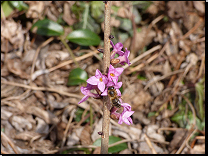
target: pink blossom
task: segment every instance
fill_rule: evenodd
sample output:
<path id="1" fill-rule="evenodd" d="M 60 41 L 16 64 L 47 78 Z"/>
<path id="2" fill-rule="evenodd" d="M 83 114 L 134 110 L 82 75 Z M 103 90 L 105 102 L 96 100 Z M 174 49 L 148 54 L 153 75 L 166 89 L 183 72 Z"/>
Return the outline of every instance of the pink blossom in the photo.
<path id="1" fill-rule="evenodd" d="M 118 80 L 118 76 L 123 72 L 124 68 L 114 68 L 111 64 L 109 67 L 108 75 L 108 79 L 112 81 L 116 84 Z"/>
<path id="2" fill-rule="evenodd" d="M 92 85 L 97 85 L 99 90 L 102 92 L 105 90 L 105 85 L 108 81 L 107 77 L 104 75 L 102 75 L 102 74 L 97 68 L 95 76 L 90 77 L 87 81 L 87 83 L 91 84 Z"/>
<path id="3" fill-rule="evenodd" d="M 127 47 L 125 53 L 121 56 L 120 56 L 115 59 L 119 59 L 119 63 L 122 65 L 126 65 L 123 63 L 127 63 L 129 66 L 131 64 L 128 58 L 130 53 L 129 49 L 128 51 L 127 49 Z"/>
<path id="4" fill-rule="evenodd" d="M 125 110 L 127 111 L 123 111 L 120 116 L 119 119 L 118 123 L 121 124 L 124 122 L 125 123 L 129 125 L 134 123 L 133 122 L 130 116 L 135 112 L 133 111 L 129 111 Z"/>
<path id="5" fill-rule="evenodd" d="M 82 85 L 81 90 L 81 91 L 85 96 L 80 100 L 78 104 L 79 104 L 85 101 L 90 97 L 92 97 L 97 98 L 101 96 L 99 94 L 91 93 L 91 90 L 97 88 L 97 86 L 88 84 L 86 85 L 88 86 L 84 87 Z"/>
<path id="6" fill-rule="evenodd" d="M 114 45 L 112 41 L 110 41 L 111 44 L 113 48 L 111 56 L 111 60 L 112 59 L 114 58 L 116 53 L 120 55 L 123 55 L 124 53 L 124 52 L 120 50 L 123 48 L 123 44 L 120 42 Z"/>
<path id="7" fill-rule="evenodd" d="M 115 86 L 115 83 L 113 81 L 109 81 L 106 86 L 107 86 L 105 90 L 101 95 L 103 96 L 107 96 L 108 95 L 107 90 L 109 86 L 112 86 L 116 89 L 118 97 L 119 96 L 121 96 L 121 93 L 119 89 L 122 85 L 122 82 L 118 82 Z"/>

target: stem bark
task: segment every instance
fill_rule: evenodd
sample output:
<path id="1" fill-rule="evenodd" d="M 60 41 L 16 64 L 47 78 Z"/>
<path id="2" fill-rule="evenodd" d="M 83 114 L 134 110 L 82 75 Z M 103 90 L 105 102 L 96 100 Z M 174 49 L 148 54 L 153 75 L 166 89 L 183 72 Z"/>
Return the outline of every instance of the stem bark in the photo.
<path id="1" fill-rule="evenodd" d="M 110 38 L 109 40 L 110 32 L 110 21 L 111 5 L 111 1 L 107 1 L 105 4 L 105 9 L 104 30 L 104 47 L 103 64 L 103 71 L 104 75 L 107 75 L 110 63 Z M 110 102 L 108 96 L 104 96 L 103 101 L 103 117 L 102 130 L 103 134 L 101 140 L 101 154 L 108 154 L 109 135 L 109 131 L 110 115 Z"/>

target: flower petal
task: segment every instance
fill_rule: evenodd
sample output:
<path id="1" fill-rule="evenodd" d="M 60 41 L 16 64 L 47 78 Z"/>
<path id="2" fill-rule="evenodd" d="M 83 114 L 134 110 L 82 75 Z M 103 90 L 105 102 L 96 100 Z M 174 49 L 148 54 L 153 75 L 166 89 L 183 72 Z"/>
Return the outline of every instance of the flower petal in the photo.
<path id="1" fill-rule="evenodd" d="M 116 49 L 116 51 L 120 51 L 123 47 L 123 45 L 120 41 L 119 43 L 115 44 L 114 49 Z"/>
<path id="2" fill-rule="evenodd" d="M 79 104 L 87 100 L 89 97 L 90 96 L 86 95 L 79 101 L 78 105 Z"/>
<path id="3" fill-rule="evenodd" d="M 95 76 L 93 76 L 89 78 L 86 82 L 92 85 L 97 85 L 98 81 L 99 83 L 99 78 L 98 80 Z"/>
<path id="4" fill-rule="evenodd" d="M 118 54 L 121 56 L 123 56 L 125 53 L 122 51 L 117 51 L 117 55 Z"/>
<path id="5" fill-rule="evenodd" d="M 96 68 L 96 72 L 95 76 L 98 78 L 102 77 L 102 73 L 97 69 Z"/>
<path id="6" fill-rule="evenodd" d="M 105 83 L 103 82 L 99 82 L 98 84 L 98 88 L 102 93 L 105 89 Z"/>
<path id="7" fill-rule="evenodd" d="M 109 72 L 108 73 L 113 71 L 114 69 L 114 67 L 110 64 L 109 68 Z"/>
<path id="8" fill-rule="evenodd" d="M 122 82 L 118 82 L 115 86 L 116 89 L 117 87 L 117 89 L 121 87 L 122 86 Z"/>
<path id="9" fill-rule="evenodd" d="M 116 84 L 118 80 L 118 77 L 116 75 L 115 77 L 111 77 L 112 81 Z"/>
<path id="10" fill-rule="evenodd" d="M 82 93 L 82 94 L 87 95 L 87 93 L 90 91 L 86 88 L 88 87 L 83 87 L 83 85 L 80 89 Z"/>
<path id="11" fill-rule="evenodd" d="M 110 43 L 113 49 L 115 47 L 112 41 L 110 39 Z"/>
<path id="12" fill-rule="evenodd" d="M 102 75 L 102 79 L 105 84 L 109 83 L 108 82 L 108 78 L 104 75 Z"/>
<path id="13" fill-rule="evenodd" d="M 108 95 L 107 91 L 107 87 L 101 95 L 102 96 L 107 96 Z"/>
<path id="14" fill-rule="evenodd" d="M 121 96 L 121 93 L 119 89 L 116 89 L 118 97 L 119 96 Z"/>
<path id="15" fill-rule="evenodd" d="M 118 76 L 123 72 L 124 68 L 115 68 L 116 73 L 115 71 L 114 73 L 117 77 Z"/>
<path id="16" fill-rule="evenodd" d="M 118 124 L 122 124 L 123 122 L 122 115 L 120 115 L 119 119 Z"/>
<path id="17" fill-rule="evenodd" d="M 112 81 L 108 81 L 107 86 L 114 86 L 116 84 Z"/>

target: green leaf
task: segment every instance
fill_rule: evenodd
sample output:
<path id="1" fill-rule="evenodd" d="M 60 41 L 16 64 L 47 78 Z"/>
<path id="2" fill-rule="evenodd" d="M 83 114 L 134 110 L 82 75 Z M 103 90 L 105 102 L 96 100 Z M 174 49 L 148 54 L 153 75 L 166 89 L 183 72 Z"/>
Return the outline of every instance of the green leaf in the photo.
<path id="1" fill-rule="evenodd" d="M 62 26 L 55 22 L 48 19 L 43 19 L 45 20 L 40 20 L 38 21 L 34 24 L 33 25 L 31 29 L 31 30 L 35 27 L 37 27 L 38 28 L 36 33 L 40 35 L 53 36 L 59 36 L 65 33 L 64 32 L 64 31 Z"/>
<path id="2" fill-rule="evenodd" d="M 76 30 L 70 33 L 66 38 L 71 42 L 84 46 L 88 46 L 92 45 L 96 46 L 94 45 L 99 45 L 100 41 L 100 40 L 99 36 L 95 33 L 87 29 L 79 29 L 81 30 Z"/>
<path id="3" fill-rule="evenodd" d="M 115 146 L 111 147 L 108 149 L 108 153 L 116 153 L 128 148 L 127 143 L 122 143 L 120 144 L 119 144 Z M 113 136 L 109 136 L 109 145 L 110 145 L 117 142 L 123 140 L 121 138 Z M 92 144 L 96 146 L 101 146 L 101 138 L 98 139 Z"/>
<path id="4" fill-rule="evenodd" d="M 81 20 L 81 22 L 75 24 L 74 27 L 75 30 L 80 29 L 87 29 L 92 30 L 90 31 L 97 33 L 95 34 L 99 34 L 101 30 L 100 25 L 96 23 L 96 22 L 88 13 L 86 18 Z"/>
<path id="5" fill-rule="evenodd" d="M 205 97 L 204 88 L 204 79 L 205 78 L 201 79 L 201 81 L 195 84 L 196 93 L 195 104 L 197 112 L 201 120 L 203 120 L 205 115 L 204 101 Z"/>
<path id="6" fill-rule="evenodd" d="M 7 17 L 13 12 L 14 8 L 9 2 L 10 1 L 4 1 L 1 5 L 1 7 L 5 17 Z M 2 19 L 2 15 L 1 13 L 1 17 Z"/>
<path id="7" fill-rule="evenodd" d="M 26 4 L 22 1 L 8 1 L 10 2 L 12 6 L 16 8 L 20 11 L 28 9 L 28 5 Z"/>
<path id="8" fill-rule="evenodd" d="M 104 20 L 104 3 L 101 1 L 91 1 L 91 14 L 94 19 L 99 23 L 102 23 Z"/>
<path id="9" fill-rule="evenodd" d="M 132 1 L 132 5 L 133 5 L 138 8 L 143 10 L 142 11 L 142 12 L 146 12 L 144 11 L 154 2 L 148 1 Z"/>
<path id="10" fill-rule="evenodd" d="M 155 116 L 156 112 L 149 112 L 148 114 L 148 118 L 154 116 Z"/>
<path id="11" fill-rule="evenodd" d="M 136 77 L 141 80 L 146 80 L 147 78 L 145 76 L 139 75 Z"/>
<path id="12" fill-rule="evenodd" d="M 133 29 L 132 27 L 132 23 L 130 19 L 118 17 L 115 19 L 118 19 L 121 23 L 119 27 L 120 28 L 128 32 L 129 31 Z"/>
<path id="13" fill-rule="evenodd" d="M 86 71 L 85 71 L 80 68 L 77 68 L 73 69 L 70 73 L 68 79 L 68 83 L 66 84 L 71 86 L 75 85 L 78 85 L 84 83 L 85 83 L 88 78 Z"/>
<path id="14" fill-rule="evenodd" d="M 101 26 L 97 22 L 96 23 L 97 19 L 92 18 L 92 12 L 90 12 L 90 6 L 92 7 L 91 3 L 84 3 L 78 2 L 80 3 L 75 3 L 75 5 L 74 5 L 72 10 L 73 10 L 77 17 L 81 17 L 80 22 L 79 22 L 75 24 L 74 23 L 74 28 L 75 30 L 80 29 L 88 29 L 97 34 L 99 34 L 101 30 Z M 76 11 L 79 10 L 79 12 Z M 98 22 L 100 22 L 99 20 Z"/>

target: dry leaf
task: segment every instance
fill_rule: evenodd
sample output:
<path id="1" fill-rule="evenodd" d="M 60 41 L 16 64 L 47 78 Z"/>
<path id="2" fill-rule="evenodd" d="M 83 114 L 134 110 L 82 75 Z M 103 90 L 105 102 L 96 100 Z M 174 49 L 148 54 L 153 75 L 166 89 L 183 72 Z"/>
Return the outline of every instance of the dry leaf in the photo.
<path id="1" fill-rule="evenodd" d="M 78 143 L 80 139 L 81 133 L 83 131 L 84 127 L 82 127 L 74 129 L 74 133 L 73 131 L 71 135 L 68 135 L 67 140 L 67 146 L 72 146 Z"/>
<path id="2" fill-rule="evenodd" d="M 26 13 L 26 17 L 29 18 L 38 18 L 44 10 L 44 2 L 40 1 L 36 2 L 34 1 L 29 4 L 29 8 L 27 12 Z"/>
<path id="3" fill-rule="evenodd" d="M 204 1 L 193 1 L 193 4 L 194 6 L 199 12 L 204 13 L 205 13 L 205 8 Z"/>
<path id="4" fill-rule="evenodd" d="M 35 119 L 37 122 L 36 132 L 42 134 L 48 134 L 49 132 L 49 125 L 43 120 L 37 117 Z"/>
<path id="5" fill-rule="evenodd" d="M 148 33 L 148 30 L 146 26 L 143 26 L 141 31 L 136 33 L 135 45 L 135 49 L 134 50 L 136 51 L 141 50 L 142 47 L 149 45 L 152 41 L 153 37 L 157 36 L 156 35 L 156 32 L 152 30 L 151 29 Z"/>
<path id="6" fill-rule="evenodd" d="M 64 10 L 63 19 L 70 27 L 72 25 L 77 21 L 75 17 L 74 19 L 72 12 L 71 11 L 71 7 L 73 4 L 70 5 L 69 3 L 64 3 Z"/>
<path id="7" fill-rule="evenodd" d="M 91 127 L 88 125 L 86 125 L 82 131 L 80 135 L 80 140 L 82 145 L 91 145 L 92 144 L 91 135 Z"/>
<path id="8" fill-rule="evenodd" d="M 179 148 L 186 137 L 186 130 L 182 130 L 181 129 L 177 130 L 173 137 L 173 138 L 170 143 L 169 148 L 170 152 L 171 151 L 174 149 L 178 149 Z"/>
<path id="9" fill-rule="evenodd" d="M 9 71 L 18 76 L 24 79 L 27 79 L 31 76 L 25 72 L 21 70 L 22 64 L 21 60 L 17 59 L 8 59 L 7 62 L 7 67 Z"/>
<path id="10" fill-rule="evenodd" d="M 158 125 L 148 125 L 147 128 L 146 133 L 148 136 L 149 137 L 153 139 L 157 140 L 161 142 L 161 141 L 165 141 L 165 137 L 161 134 L 158 134 L 157 131 L 159 127 Z"/>
<path id="11" fill-rule="evenodd" d="M 32 128 L 32 124 L 26 119 L 21 116 L 13 116 L 9 119 L 10 121 L 10 122 L 18 131 L 22 132 L 25 130 L 23 129 L 31 130 Z"/>
<path id="12" fill-rule="evenodd" d="M 19 132 L 16 136 L 15 134 L 15 139 L 24 140 L 25 141 L 29 141 L 33 138 L 38 137 L 42 136 L 41 135 L 33 131 L 25 131 L 20 133 Z"/>
<path id="13" fill-rule="evenodd" d="M 41 118 L 42 119 L 46 121 L 46 123 L 51 124 L 57 124 L 59 120 L 56 116 L 49 111 L 46 111 L 38 107 L 32 106 L 31 106 L 27 109 L 27 113 L 29 113 Z"/>

